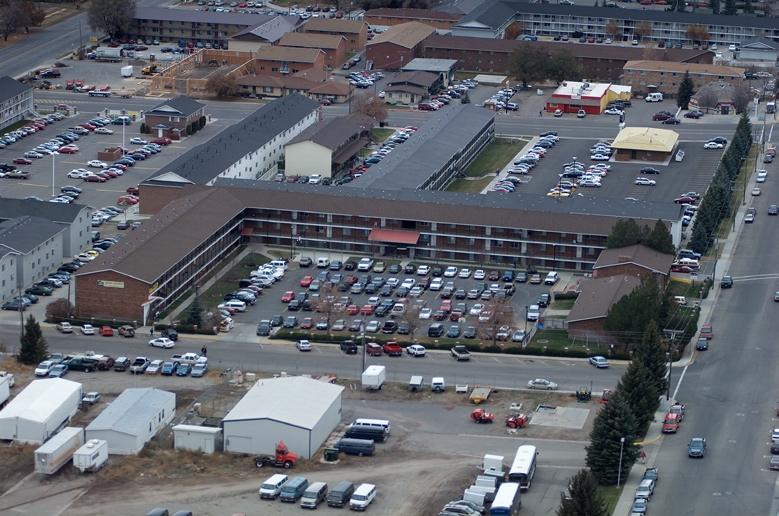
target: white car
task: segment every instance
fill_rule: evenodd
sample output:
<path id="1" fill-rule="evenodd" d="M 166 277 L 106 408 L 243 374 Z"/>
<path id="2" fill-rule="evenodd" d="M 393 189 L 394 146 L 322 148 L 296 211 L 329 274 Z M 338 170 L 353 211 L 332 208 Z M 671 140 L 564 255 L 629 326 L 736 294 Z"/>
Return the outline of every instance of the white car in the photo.
<path id="1" fill-rule="evenodd" d="M 48 376 L 52 369 L 56 364 L 55 362 L 46 360 L 42 362 L 36 367 L 35 372 L 35 376 Z"/>
<path id="2" fill-rule="evenodd" d="M 437 277 L 432 280 L 429 287 L 429 290 L 434 291 L 438 291 L 442 289 L 443 287 L 443 279 Z"/>
<path id="3" fill-rule="evenodd" d="M 485 307 L 483 304 L 477 303 L 472 306 L 469 312 L 469 315 L 479 316 Z"/>
<path id="4" fill-rule="evenodd" d="M 145 145 L 148 144 L 148 141 L 138 137 L 134 137 L 128 142 L 131 144 L 141 145 Z"/>
<path id="5" fill-rule="evenodd" d="M 558 388 L 558 384 L 544 379 L 535 379 L 528 382 L 527 386 L 531 389 L 538 389 L 555 390 Z"/>
<path id="6" fill-rule="evenodd" d="M 312 348 L 310 342 L 307 340 L 298 340 L 296 344 L 297 349 L 301 351 L 311 351 Z"/>
<path id="7" fill-rule="evenodd" d="M 599 188 L 602 186 L 600 182 L 594 179 L 587 179 L 579 181 L 578 185 L 582 187 L 592 187 Z"/>
<path id="8" fill-rule="evenodd" d="M 219 307 L 224 306 L 239 312 L 244 312 L 246 309 L 246 303 L 237 299 L 233 299 L 220 304 Z"/>
<path id="9" fill-rule="evenodd" d="M 43 158 L 43 154 L 40 153 L 35 151 L 29 151 L 24 154 L 25 159 L 26 158 L 34 158 L 39 159 Z"/>
<path id="10" fill-rule="evenodd" d="M 171 339 L 163 337 L 153 339 L 149 341 L 149 346 L 158 347 L 166 349 L 174 348 L 175 344 Z"/>
<path id="11" fill-rule="evenodd" d="M 97 134 L 111 135 L 115 132 L 112 130 L 104 127 L 100 127 L 94 131 Z"/>
<path id="12" fill-rule="evenodd" d="M 404 287 L 410 290 L 411 289 L 415 286 L 416 282 L 413 278 L 407 278 L 402 282 L 401 287 Z"/>
<path id="13" fill-rule="evenodd" d="M 155 360 L 151 362 L 151 363 L 147 368 L 145 372 L 145 374 L 156 374 L 160 372 L 162 368 L 163 362 L 163 360 Z"/>
<path id="14" fill-rule="evenodd" d="M 443 275 L 445 277 L 451 278 L 456 277 L 459 268 L 451 266 L 446 268 Z"/>
<path id="15" fill-rule="evenodd" d="M 417 270 L 417 275 L 420 276 L 425 276 L 430 273 L 430 267 L 427 265 L 420 265 Z"/>
<path id="16" fill-rule="evenodd" d="M 82 334 L 85 335 L 94 335 L 95 331 L 94 327 L 90 324 L 84 324 L 81 329 Z"/>
<path id="17" fill-rule="evenodd" d="M 623 112 L 620 110 L 616 108 L 608 108 L 610 109 L 606 109 L 603 113 L 609 115 L 622 115 Z"/>
<path id="18" fill-rule="evenodd" d="M 458 275 L 460 279 L 461 278 L 466 279 L 470 277 L 471 273 L 471 270 L 467 268 L 462 268 L 464 269 L 461 269 Z"/>
<path id="19" fill-rule="evenodd" d="M 88 173 L 88 172 L 77 169 L 75 169 L 68 173 L 67 176 L 69 178 L 81 179 L 84 175 Z"/>
<path id="20" fill-rule="evenodd" d="M 760 170 L 758 173 L 756 180 L 757 183 L 763 183 L 766 181 L 767 175 L 767 171 L 765 170 Z"/>
<path id="21" fill-rule="evenodd" d="M 589 358 L 589 363 L 594 366 L 598 368 L 607 368 L 609 367 L 609 363 L 607 359 L 605 357 L 601 356 L 595 356 Z"/>
<path id="22" fill-rule="evenodd" d="M 593 161 L 608 161 L 610 158 L 610 156 L 606 154 L 594 154 L 589 158 Z"/>
<path id="23" fill-rule="evenodd" d="M 704 149 L 720 149 L 724 148 L 724 145 L 720 143 L 714 142 L 708 142 L 704 144 Z"/>
<path id="24" fill-rule="evenodd" d="M 99 160 L 91 160 L 86 163 L 88 167 L 104 169 L 109 167 L 106 163 Z"/>
<path id="25" fill-rule="evenodd" d="M 599 164 L 594 164 L 589 166 L 588 169 L 596 169 L 605 170 L 607 171 L 611 169 L 611 165 L 610 165 L 603 163 L 597 163 Z"/>
<path id="26" fill-rule="evenodd" d="M 412 345 L 407 347 L 406 348 L 406 353 L 415 357 L 425 357 L 426 349 L 421 345 Z"/>
<path id="27" fill-rule="evenodd" d="M 483 280 L 486 276 L 485 270 L 479 269 L 474 272 L 473 279 L 478 280 Z"/>
<path id="28" fill-rule="evenodd" d="M 656 181 L 643 177 L 637 177 L 633 184 L 647 186 L 652 186 L 656 185 Z"/>
<path id="29" fill-rule="evenodd" d="M 429 320 L 432 316 L 433 312 L 431 308 L 424 308 L 420 310 L 419 315 L 419 319 L 424 320 Z"/>

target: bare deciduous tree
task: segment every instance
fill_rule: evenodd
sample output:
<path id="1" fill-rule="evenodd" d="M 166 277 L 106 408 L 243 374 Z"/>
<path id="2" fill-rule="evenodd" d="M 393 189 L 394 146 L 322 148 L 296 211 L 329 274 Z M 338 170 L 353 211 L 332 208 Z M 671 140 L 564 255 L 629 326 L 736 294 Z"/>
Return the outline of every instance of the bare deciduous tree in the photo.
<path id="1" fill-rule="evenodd" d="M 641 22 L 636 25 L 634 30 L 634 34 L 641 40 L 645 37 L 652 35 L 652 25 L 648 22 Z"/>
<path id="2" fill-rule="evenodd" d="M 699 107 L 706 109 L 706 113 L 709 114 L 709 109 L 717 107 L 718 103 L 718 96 L 714 88 L 706 88 L 701 92 L 697 95 L 696 99 L 698 103 Z"/>
<path id="3" fill-rule="evenodd" d="M 385 103 L 379 98 L 370 93 L 362 92 L 364 93 L 355 94 L 353 102 L 356 107 L 356 111 L 373 118 L 378 122 L 382 122 L 387 119 L 388 113 Z"/>
<path id="4" fill-rule="evenodd" d="M 605 29 L 605 33 L 613 38 L 614 38 L 620 33 L 620 29 L 618 24 L 615 19 L 609 19 L 606 24 Z"/>

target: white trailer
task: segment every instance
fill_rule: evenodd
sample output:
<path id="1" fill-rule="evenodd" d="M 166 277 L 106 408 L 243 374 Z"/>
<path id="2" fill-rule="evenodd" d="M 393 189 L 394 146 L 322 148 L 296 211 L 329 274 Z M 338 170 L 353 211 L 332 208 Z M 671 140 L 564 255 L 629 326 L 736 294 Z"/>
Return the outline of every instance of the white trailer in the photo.
<path id="1" fill-rule="evenodd" d="M 88 471 L 95 472 L 102 468 L 106 463 L 108 459 L 108 441 L 97 439 L 91 439 L 73 454 L 73 465 L 83 473 Z"/>
<path id="2" fill-rule="evenodd" d="M 378 365 L 371 365 L 362 373 L 362 386 L 369 390 L 374 390 L 381 389 L 386 379 L 386 367 Z"/>
<path id="3" fill-rule="evenodd" d="M 84 429 L 76 427 L 66 427 L 35 451 L 35 471 L 39 473 L 52 474 L 57 471 L 70 461 L 74 454 L 84 444 Z"/>
<path id="4" fill-rule="evenodd" d="M 493 470 L 502 472 L 504 468 L 503 461 L 505 456 L 499 456 L 495 455 L 485 454 L 483 458 L 482 467 L 482 471 Z"/>
<path id="5" fill-rule="evenodd" d="M 132 65 L 127 65 L 129 66 L 125 66 L 121 67 L 121 76 L 124 78 L 130 78 L 134 75 L 134 70 Z"/>
<path id="6" fill-rule="evenodd" d="M 0 377 L 0 408 L 4 407 L 7 403 L 10 398 L 10 381 L 9 377 Z"/>

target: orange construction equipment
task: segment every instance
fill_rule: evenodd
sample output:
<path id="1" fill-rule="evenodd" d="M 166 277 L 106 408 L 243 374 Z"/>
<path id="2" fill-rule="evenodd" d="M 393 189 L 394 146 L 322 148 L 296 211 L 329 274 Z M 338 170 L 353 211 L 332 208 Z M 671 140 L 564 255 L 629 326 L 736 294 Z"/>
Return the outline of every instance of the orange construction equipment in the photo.
<path id="1" fill-rule="evenodd" d="M 470 418 L 477 423 L 482 424 L 493 423 L 494 419 L 494 414 L 485 412 L 483 409 L 480 408 L 475 410 L 471 413 Z"/>
<path id="2" fill-rule="evenodd" d="M 505 421 L 507 426 L 511 428 L 522 428 L 528 425 L 528 419 L 526 414 L 520 414 L 513 416 L 508 416 Z"/>

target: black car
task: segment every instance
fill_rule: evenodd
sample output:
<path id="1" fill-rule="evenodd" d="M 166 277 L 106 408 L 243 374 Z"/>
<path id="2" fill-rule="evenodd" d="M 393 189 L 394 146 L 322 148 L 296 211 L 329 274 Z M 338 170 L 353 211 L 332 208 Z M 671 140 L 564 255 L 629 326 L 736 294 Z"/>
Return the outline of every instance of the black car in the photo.
<path id="1" fill-rule="evenodd" d="M 340 342 L 340 347 L 341 351 L 343 351 L 347 354 L 358 354 L 358 348 L 354 341 L 350 340 Z"/>
<path id="2" fill-rule="evenodd" d="M 349 260 L 344 263 L 344 270 L 349 271 L 355 270 L 357 265 L 356 262 Z"/>
<path id="3" fill-rule="evenodd" d="M 295 328 L 298 324 L 298 318 L 295 316 L 289 316 L 284 320 L 283 327 L 286 328 Z"/>
<path id="4" fill-rule="evenodd" d="M 391 334 L 395 333 L 396 330 L 397 332 L 397 323 L 394 321 L 389 320 L 384 323 L 384 324 L 381 330 L 381 333 L 386 334 Z"/>
<path id="5" fill-rule="evenodd" d="M 162 330 L 161 335 L 163 337 L 168 338 L 174 342 L 178 340 L 178 332 L 174 329 L 170 328 L 172 329 L 166 329 Z"/>
<path id="6" fill-rule="evenodd" d="M 733 285 L 733 280 L 731 276 L 723 276 L 723 277 L 720 284 L 721 288 L 731 288 Z"/>
<path id="7" fill-rule="evenodd" d="M 552 136 L 558 136 L 558 135 L 557 131 L 547 131 L 545 132 L 540 134 L 539 136 L 543 138 L 543 137 Z"/>
<path id="8" fill-rule="evenodd" d="M 401 265 L 399 264 L 393 264 L 389 267 L 388 272 L 390 274 L 399 274 L 401 271 Z"/>
<path id="9" fill-rule="evenodd" d="M 84 191 L 80 188 L 73 186 L 67 185 L 62 187 L 61 188 L 61 192 L 65 193 L 66 192 L 71 192 L 79 194 L 83 192 Z"/>
<path id="10" fill-rule="evenodd" d="M 52 289 L 41 285 L 36 285 L 25 290 L 25 293 L 30 294 L 36 295 L 51 296 L 52 294 Z"/>
<path id="11" fill-rule="evenodd" d="M 548 307 L 550 303 L 551 298 L 550 294 L 546 293 L 544 293 L 540 295 L 538 299 L 538 303 L 539 307 Z"/>
<path id="12" fill-rule="evenodd" d="M 659 170 L 652 167 L 644 167 L 639 171 L 643 174 L 660 174 Z"/>
<path id="13" fill-rule="evenodd" d="M 282 326 L 283 322 L 283 317 L 280 315 L 275 315 L 270 318 L 272 328 L 273 327 L 278 327 Z"/>
<path id="14" fill-rule="evenodd" d="M 442 266 L 437 265 L 433 267 L 432 275 L 435 277 L 441 277 L 443 274 L 444 270 Z"/>
<path id="15" fill-rule="evenodd" d="M 416 266 L 412 264 L 409 264 L 405 266 L 404 270 L 405 274 L 414 274 L 416 271 Z"/>
<path id="16" fill-rule="evenodd" d="M 388 285 L 383 285 L 379 293 L 381 296 L 385 297 L 392 296 L 393 292 L 392 286 Z"/>
<path id="17" fill-rule="evenodd" d="M 391 309 L 389 306 L 383 305 L 379 305 L 375 310 L 373 314 L 376 317 L 384 317 L 388 315 Z"/>
<path id="18" fill-rule="evenodd" d="M 289 302 L 288 307 L 287 307 L 289 311 L 296 311 L 300 310 L 302 305 L 303 301 L 299 299 L 294 299 Z"/>
<path id="19" fill-rule="evenodd" d="M 720 144 L 726 145 L 728 141 L 726 138 L 722 137 L 716 137 L 711 139 L 708 141 Z"/>
<path id="20" fill-rule="evenodd" d="M 351 321 L 347 329 L 350 332 L 357 332 L 361 331 L 362 327 L 362 320 L 356 319 Z"/>
<path id="21" fill-rule="evenodd" d="M 663 124 L 672 124 L 676 125 L 680 124 L 680 120 L 672 117 L 662 121 Z"/>
<path id="22" fill-rule="evenodd" d="M 1 307 L 4 310 L 24 311 L 27 305 L 20 300 L 16 299 L 12 299 L 3 304 Z"/>

